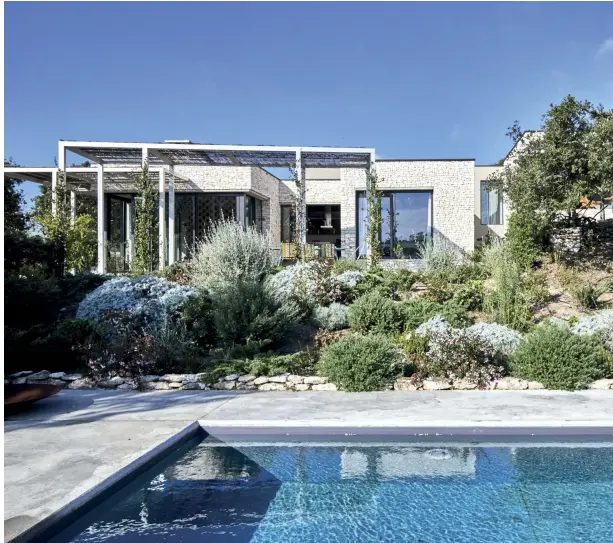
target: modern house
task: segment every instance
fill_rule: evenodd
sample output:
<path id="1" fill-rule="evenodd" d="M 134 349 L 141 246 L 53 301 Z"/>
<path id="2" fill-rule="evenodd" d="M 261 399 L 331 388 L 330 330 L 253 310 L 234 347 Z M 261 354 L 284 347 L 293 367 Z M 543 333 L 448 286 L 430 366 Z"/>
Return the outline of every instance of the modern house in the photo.
<path id="1" fill-rule="evenodd" d="M 132 254 L 134 203 L 137 197 L 135 179 L 146 164 L 150 178 L 162 197 L 158 199 L 157 240 L 160 267 L 188 258 L 194 245 L 202 236 L 211 220 L 231 217 L 244 224 L 269 232 L 275 247 L 284 258 L 292 255 L 291 246 L 297 235 L 312 251 L 331 256 L 359 258 L 368 254 L 365 231 L 367 207 L 367 180 L 370 172 L 376 172 L 378 189 L 382 192 L 381 244 L 384 258 L 392 260 L 416 259 L 419 243 L 437 233 L 462 250 L 472 251 L 481 238 L 489 234 L 504 235 L 505 212 L 501 196 L 496 191 L 486 190 L 487 177 L 501 166 L 477 166 L 474 159 L 423 160 L 419 159 L 375 160 L 375 149 L 356 148 L 214 145 L 172 140 L 161 143 L 130 143 L 59 141 L 58 168 L 5 168 L 5 177 L 56 185 L 58 178 L 65 178 L 71 197 L 72 219 L 76 211 L 76 200 L 84 195 L 97 198 L 98 221 L 98 271 L 127 271 Z M 89 167 L 66 167 L 69 151 L 92 163 Z M 294 179 L 280 179 L 267 170 L 281 167 L 294 169 Z"/>

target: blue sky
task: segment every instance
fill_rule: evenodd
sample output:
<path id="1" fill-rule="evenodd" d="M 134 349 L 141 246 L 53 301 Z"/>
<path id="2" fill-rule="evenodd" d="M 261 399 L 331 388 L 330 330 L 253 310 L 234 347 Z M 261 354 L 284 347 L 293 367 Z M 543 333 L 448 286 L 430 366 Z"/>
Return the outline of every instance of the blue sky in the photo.
<path id="1" fill-rule="evenodd" d="M 5 4 L 5 157 L 11 156 L 21 165 L 53 165 L 59 139 L 127 141 L 161 141 L 165 139 L 190 139 L 196 142 L 221 143 L 358 146 L 375 147 L 380 158 L 476 158 L 479 165 L 495 162 L 511 148 L 505 130 L 517 118 L 524 128 L 536 128 L 546 107 L 569 93 L 613 107 L 613 3 L 242 3 L 23 3 Z"/>

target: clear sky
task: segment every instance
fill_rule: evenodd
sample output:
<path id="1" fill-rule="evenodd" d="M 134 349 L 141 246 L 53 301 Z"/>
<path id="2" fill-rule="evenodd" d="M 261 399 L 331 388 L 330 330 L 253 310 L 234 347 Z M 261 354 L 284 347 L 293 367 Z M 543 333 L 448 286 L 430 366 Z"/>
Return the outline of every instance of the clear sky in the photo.
<path id="1" fill-rule="evenodd" d="M 358 146 L 375 147 L 380 158 L 475 158 L 480 165 L 498 161 L 511 147 L 504 131 L 517 118 L 524 128 L 536 128 L 546 107 L 569 93 L 613 108 L 613 3 L 133 3 L 5 3 L 5 157 L 11 156 L 21 165 L 53 165 L 59 139 L 127 141 L 157 141 L 183 139 L 207 143 Z"/>

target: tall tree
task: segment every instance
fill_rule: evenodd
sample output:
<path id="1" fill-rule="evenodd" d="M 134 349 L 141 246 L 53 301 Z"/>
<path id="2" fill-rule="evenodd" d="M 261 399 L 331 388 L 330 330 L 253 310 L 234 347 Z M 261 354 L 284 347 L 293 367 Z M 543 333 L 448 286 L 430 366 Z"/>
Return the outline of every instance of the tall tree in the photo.
<path id="1" fill-rule="evenodd" d="M 5 234 L 9 234 L 24 233 L 28 223 L 26 215 L 23 210 L 24 202 L 23 192 L 19 188 L 21 181 L 17 179 L 5 179 L 4 188 L 4 228 Z M 10 158 L 4 160 L 4 167 L 14 167 L 18 165 Z"/>
<path id="2" fill-rule="evenodd" d="M 524 146 L 518 150 L 504 168 L 492 178 L 493 183 L 502 187 L 510 202 L 514 214 L 535 219 L 543 224 L 550 224 L 561 212 L 569 225 L 577 224 L 580 197 L 613 192 L 613 110 L 605 111 L 602 106 L 594 106 L 590 101 L 579 101 L 569 95 L 558 105 L 552 105 L 544 116 L 540 133 L 528 135 L 524 134 Z M 508 135 L 517 143 L 522 133 L 517 122 L 509 129 Z"/>

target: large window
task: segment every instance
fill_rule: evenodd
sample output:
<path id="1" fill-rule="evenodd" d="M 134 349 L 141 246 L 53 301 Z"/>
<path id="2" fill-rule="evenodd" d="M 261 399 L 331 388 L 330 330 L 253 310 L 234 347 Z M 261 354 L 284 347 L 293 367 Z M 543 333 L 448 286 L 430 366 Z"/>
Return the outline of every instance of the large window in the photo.
<path id="1" fill-rule="evenodd" d="M 417 258 L 419 246 L 432 235 L 432 194 L 429 190 L 422 192 L 383 192 L 381 202 L 381 210 L 382 222 L 380 232 L 380 247 L 383 256 L 387 258 Z M 365 193 L 358 193 L 358 245 L 360 255 L 366 255 L 366 236 L 367 202 Z"/>
<path id="2" fill-rule="evenodd" d="M 499 189 L 494 187 L 489 186 L 488 181 L 481 181 L 480 187 L 481 191 L 481 225 L 501 225 L 503 220 L 502 205 L 502 195 Z"/>
<path id="3" fill-rule="evenodd" d="M 295 207 L 294 205 L 281 205 L 281 242 L 286 243 L 294 242 L 295 232 L 296 218 Z"/>
<path id="4" fill-rule="evenodd" d="M 245 198 L 245 223 L 247 226 L 251 226 L 255 227 L 257 231 L 262 232 L 263 227 L 262 220 L 262 201 L 256 198 L 246 195 Z"/>

